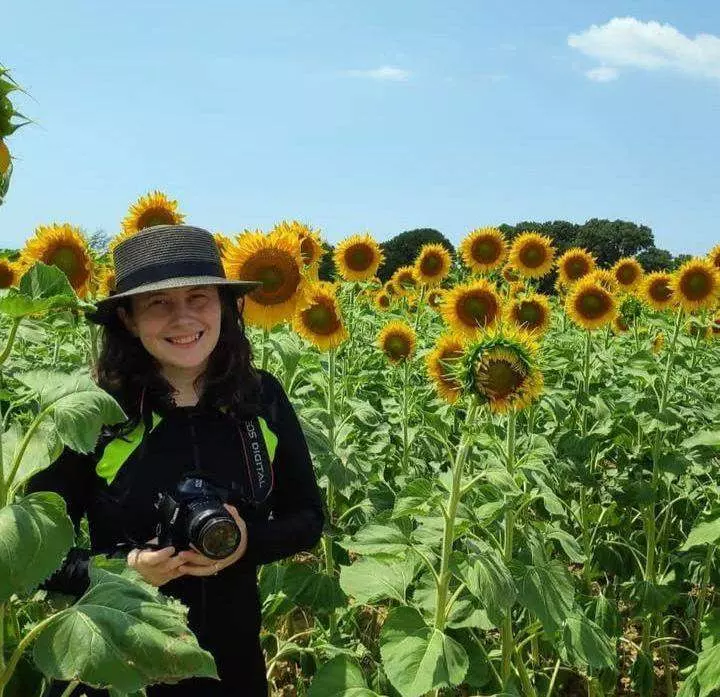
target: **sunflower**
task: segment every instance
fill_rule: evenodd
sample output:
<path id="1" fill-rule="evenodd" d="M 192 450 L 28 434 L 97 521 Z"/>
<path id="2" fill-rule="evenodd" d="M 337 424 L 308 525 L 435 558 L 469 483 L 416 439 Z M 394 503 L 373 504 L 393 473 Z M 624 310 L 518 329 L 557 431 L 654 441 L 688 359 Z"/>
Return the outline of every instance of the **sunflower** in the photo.
<path id="1" fill-rule="evenodd" d="M 463 357 L 465 341 L 462 335 L 447 333 L 439 337 L 435 346 L 425 357 L 428 374 L 433 381 L 439 396 L 451 403 L 456 402 L 461 393 L 462 385 L 452 371 L 452 367 Z"/>
<path id="2" fill-rule="evenodd" d="M 5 257 L 0 257 L 0 289 L 8 288 L 12 286 L 16 286 L 18 284 L 20 275 L 18 266 Z"/>
<path id="3" fill-rule="evenodd" d="M 386 310 L 390 308 L 391 304 L 391 297 L 388 293 L 383 290 L 377 291 L 374 296 L 374 302 L 378 309 L 382 310 Z"/>
<path id="4" fill-rule="evenodd" d="M 712 321 L 709 327 L 709 336 L 715 339 L 720 339 L 720 316 L 716 316 Z"/>
<path id="5" fill-rule="evenodd" d="M 597 269 L 587 275 L 587 279 L 597 283 L 611 293 L 615 292 L 617 289 L 617 282 L 612 271 L 604 269 Z"/>
<path id="6" fill-rule="evenodd" d="M 152 226 L 164 224 L 181 224 L 186 217 L 178 211 L 177 201 L 171 200 L 163 193 L 159 191 L 154 191 L 140 197 L 130 208 L 128 213 L 122 222 L 122 233 L 114 240 L 114 244 L 125 238 L 134 234 L 141 230 Z"/>
<path id="7" fill-rule="evenodd" d="M 555 251 L 549 237 L 533 232 L 526 232 L 516 237 L 511 247 L 509 256 L 510 262 L 522 277 L 539 278 L 547 274 L 552 268 Z"/>
<path id="8" fill-rule="evenodd" d="M 690 337 L 695 338 L 705 338 L 707 331 L 707 327 L 695 318 L 691 317 L 685 324 L 684 328 L 686 332 Z"/>
<path id="9" fill-rule="evenodd" d="M 40 261 L 48 265 L 54 265 L 64 272 L 76 293 L 80 297 L 86 296 L 91 284 L 93 273 L 93 261 L 87 240 L 79 228 L 66 223 L 36 227 L 34 236 L 27 241 L 21 255 L 22 271 L 28 268 L 36 261 Z"/>
<path id="10" fill-rule="evenodd" d="M 300 244 L 300 250 L 303 262 L 307 266 L 313 265 L 320 261 L 325 252 L 319 232 L 307 225 L 296 220 L 290 221 L 282 221 L 273 227 L 270 233 L 289 233 L 298 237 Z"/>
<path id="11" fill-rule="evenodd" d="M 224 234 L 220 233 L 214 233 L 213 236 L 219 251 L 221 257 L 223 257 L 225 253 L 230 247 L 232 244 L 232 240 Z"/>
<path id="12" fill-rule="evenodd" d="M 509 264 L 505 264 L 502 270 L 502 275 L 506 282 L 509 283 L 517 282 L 521 280 L 521 278 L 519 274 L 515 268 Z"/>
<path id="13" fill-rule="evenodd" d="M 419 281 L 415 267 L 407 265 L 398 268 L 393 275 L 391 280 L 398 295 L 408 295 L 417 288 Z"/>
<path id="14" fill-rule="evenodd" d="M 507 242 L 499 229 L 492 227 L 484 227 L 473 230 L 460 242 L 460 253 L 463 261 L 468 268 L 477 273 L 485 273 L 494 269 L 503 263 L 507 255 Z"/>
<path id="15" fill-rule="evenodd" d="M 503 413 L 511 409 L 520 410 L 531 404 L 542 393 L 543 383 L 542 375 L 537 366 L 537 346 L 532 337 L 526 333 L 519 330 L 505 328 L 501 330 L 492 330 L 469 345 L 465 350 L 460 369 L 459 376 L 464 387 L 474 392 L 494 413 Z"/>
<path id="16" fill-rule="evenodd" d="M 618 286 L 625 291 L 630 291 L 636 288 L 641 281 L 644 273 L 643 269 L 636 259 L 629 257 L 619 259 L 612 268 L 613 275 Z"/>
<path id="17" fill-rule="evenodd" d="M 305 289 L 299 302 L 292 322 L 292 326 L 296 332 L 322 351 L 334 348 L 347 339 L 348 335 L 343 325 L 340 311 L 335 292 L 335 288 L 332 284 L 321 281 L 310 285 Z"/>
<path id="18" fill-rule="evenodd" d="M 622 314 L 618 314 L 612 321 L 612 326 L 613 330 L 616 334 L 620 334 L 625 333 L 630 330 L 630 325 L 628 321 Z"/>
<path id="19" fill-rule="evenodd" d="M 381 331 L 378 336 L 378 345 L 391 363 L 396 364 L 410 357 L 414 350 L 416 342 L 415 331 L 407 324 L 400 321 L 390 321 Z"/>
<path id="20" fill-rule="evenodd" d="M 679 304 L 687 311 L 695 311 L 701 309 L 715 309 L 720 295 L 720 272 L 707 259 L 695 258 L 684 263 L 672 276 L 670 287 Z"/>
<path id="21" fill-rule="evenodd" d="M 354 235 L 340 242 L 334 250 L 334 260 L 336 268 L 341 277 L 348 281 L 364 281 L 373 277 L 376 273 L 378 268 L 384 259 L 384 255 L 378 243 L 368 234 Z"/>
<path id="22" fill-rule="evenodd" d="M 651 349 L 652 353 L 657 354 L 661 351 L 664 346 L 665 342 L 665 338 L 663 332 L 658 332 L 653 339 L 651 343 Z"/>
<path id="23" fill-rule="evenodd" d="M 535 293 L 514 300 L 507 304 L 505 310 L 506 320 L 512 325 L 524 330 L 538 334 L 544 333 L 550 327 L 550 308 L 549 299 L 544 295 Z"/>
<path id="24" fill-rule="evenodd" d="M 640 295 L 644 303 L 656 310 L 662 310 L 666 309 L 674 304 L 674 299 L 671 287 L 672 276 L 668 273 L 662 272 L 653 272 L 643 278 L 640 287 Z"/>
<path id="25" fill-rule="evenodd" d="M 720 270 L 720 244 L 717 244 L 708 254 L 708 259 L 713 265 L 716 269 Z"/>
<path id="26" fill-rule="evenodd" d="M 231 246 L 226 255 L 225 262 L 228 279 L 262 281 L 263 285 L 245 295 L 244 318 L 247 323 L 269 329 L 284 321 L 291 319 L 295 313 L 302 290 L 302 261 L 297 237 L 284 233 L 277 233 L 265 235 L 260 231 L 247 231 L 237 237 L 236 243 Z"/>
<path id="27" fill-rule="evenodd" d="M 562 255 L 558 260 L 558 278 L 561 283 L 567 286 L 571 285 L 583 277 L 595 270 L 596 265 L 596 261 L 592 254 L 584 249 L 575 247 L 569 250 Z"/>
<path id="28" fill-rule="evenodd" d="M 432 286 L 439 285 L 449 272 L 452 264 L 452 257 L 446 248 L 440 244 L 426 244 L 421 249 L 414 266 L 420 282 Z"/>
<path id="29" fill-rule="evenodd" d="M 443 301 L 444 295 L 445 297 L 446 290 L 438 288 L 434 288 L 429 291 L 427 298 L 427 305 L 434 309 L 439 309 Z"/>
<path id="30" fill-rule="evenodd" d="M 509 298 L 514 298 L 519 295 L 525 291 L 525 284 L 521 281 L 516 281 L 510 283 L 507 290 L 507 294 Z"/>
<path id="31" fill-rule="evenodd" d="M 383 284 L 383 289 L 387 294 L 391 296 L 398 295 L 397 289 L 393 282 L 389 280 Z"/>
<path id="32" fill-rule="evenodd" d="M 456 286 L 446 292 L 440 311 L 445 322 L 455 331 L 471 338 L 477 335 L 479 331 L 493 326 L 500 319 L 501 309 L 501 303 L 500 298 L 492 285 L 486 279 L 479 279 L 469 283 Z"/>
<path id="33" fill-rule="evenodd" d="M 116 282 L 115 269 L 111 266 L 105 266 L 99 272 L 97 293 L 98 297 L 108 297 L 111 291 L 115 290 Z"/>
<path id="34" fill-rule="evenodd" d="M 570 290 L 566 299 L 566 312 L 576 324 L 587 329 L 597 329 L 613 321 L 617 313 L 616 302 L 612 294 L 589 276 L 577 282 Z"/>
<path id="35" fill-rule="evenodd" d="M 11 162 L 11 158 L 9 150 L 7 144 L 0 138 L 0 176 L 5 175 L 10 167 Z"/>

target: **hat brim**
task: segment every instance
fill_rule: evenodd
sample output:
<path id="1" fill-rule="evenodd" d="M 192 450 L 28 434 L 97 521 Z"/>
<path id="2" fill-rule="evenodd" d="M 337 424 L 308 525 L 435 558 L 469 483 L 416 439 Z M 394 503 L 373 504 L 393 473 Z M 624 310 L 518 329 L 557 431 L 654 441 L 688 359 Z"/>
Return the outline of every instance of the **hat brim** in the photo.
<path id="1" fill-rule="evenodd" d="M 262 281 L 236 281 L 214 276 L 193 276 L 191 277 L 178 277 L 155 282 L 142 285 L 122 293 L 117 293 L 96 302 L 96 309 L 85 313 L 86 318 L 90 321 L 97 324 L 106 324 L 111 318 L 118 305 L 118 301 L 128 297 L 145 293 L 163 290 L 204 285 L 227 286 L 239 296 L 251 291 L 262 285 Z"/>

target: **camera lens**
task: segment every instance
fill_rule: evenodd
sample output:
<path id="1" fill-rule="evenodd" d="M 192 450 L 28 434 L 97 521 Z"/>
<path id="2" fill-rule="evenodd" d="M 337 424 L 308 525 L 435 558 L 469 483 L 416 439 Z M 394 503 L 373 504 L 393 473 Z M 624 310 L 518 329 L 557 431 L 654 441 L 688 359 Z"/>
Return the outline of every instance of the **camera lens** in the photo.
<path id="1" fill-rule="evenodd" d="M 223 559 L 231 555 L 238 548 L 240 541 L 240 531 L 233 519 L 229 520 L 222 518 L 215 518 L 206 522 L 202 527 L 198 535 L 198 547 L 206 557 L 217 559 Z"/>

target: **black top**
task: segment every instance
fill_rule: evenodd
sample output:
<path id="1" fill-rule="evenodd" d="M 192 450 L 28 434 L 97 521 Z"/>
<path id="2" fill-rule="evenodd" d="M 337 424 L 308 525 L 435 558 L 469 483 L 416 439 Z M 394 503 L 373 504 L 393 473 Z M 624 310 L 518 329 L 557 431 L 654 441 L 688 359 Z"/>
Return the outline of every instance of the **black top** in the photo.
<path id="1" fill-rule="evenodd" d="M 162 592 L 182 600 L 189 608 L 188 622 L 202 646 L 214 654 L 224 686 L 237 679 L 246 689 L 249 683 L 247 650 L 258 654 L 261 617 L 256 578 L 257 565 L 272 562 L 315 546 L 321 535 L 324 520 L 321 500 L 306 441 L 296 414 L 280 382 L 271 374 L 260 369 L 262 390 L 260 415 L 278 438 L 273 464 L 273 490 L 264 505 L 245 506 L 231 497 L 228 502 L 237 506 L 248 527 L 247 551 L 242 559 L 211 577 L 182 576 L 160 587 Z M 201 405 L 157 410 L 163 418 L 121 468 L 110 486 L 94 471 L 106 442 L 100 441 L 95 452 L 84 456 L 66 448 L 56 462 L 30 480 L 26 491 L 55 491 L 64 497 L 76 530 L 83 515 L 88 517 L 91 545 L 90 554 L 113 553 L 118 545 L 130 539 L 145 543 L 156 535 L 157 514 L 154 504 L 160 491 L 170 489 L 183 474 L 196 468 L 196 462 L 221 485 L 240 491 L 248 490 L 248 471 L 237 420 L 215 409 Z M 87 552 L 73 549 L 62 569 L 43 587 L 79 595 L 88 587 Z"/>

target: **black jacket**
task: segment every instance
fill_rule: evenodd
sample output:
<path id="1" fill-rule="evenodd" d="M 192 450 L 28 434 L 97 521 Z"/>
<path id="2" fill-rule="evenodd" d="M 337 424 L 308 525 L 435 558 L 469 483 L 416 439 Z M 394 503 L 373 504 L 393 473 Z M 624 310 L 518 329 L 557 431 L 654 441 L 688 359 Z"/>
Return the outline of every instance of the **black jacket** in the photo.
<path id="1" fill-rule="evenodd" d="M 247 551 L 241 560 L 212 577 L 181 577 L 162 586 L 162 592 L 182 600 L 189 608 L 188 621 L 200 644 L 215 657 L 221 681 L 187 680 L 175 686 L 149 688 L 148 695 L 266 696 L 265 668 L 259 643 L 261 614 L 256 575 L 257 567 L 314 547 L 321 535 L 323 524 L 322 504 L 307 445 L 299 421 L 280 382 L 267 371 L 260 370 L 262 389 L 262 417 L 278 439 L 273 461 L 273 487 L 269 498 L 259 506 L 245 506 L 240 498 L 228 501 L 237 505 L 248 526 Z M 117 545 L 131 540 L 146 542 L 156 535 L 157 512 L 154 505 L 160 490 L 171 488 L 181 475 L 199 466 L 221 484 L 243 492 L 250 488 L 247 459 L 236 420 L 221 411 L 204 406 L 201 401 L 197 406 L 155 411 L 163 417 L 122 466 L 110 485 L 94 470 L 107 442 L 100 441 L 94 454 L 82 455 L 66 449 L 49 469 L 37 474 L 28 484 L 27 491 L 53 490 L 65 498 L 69 514 L 77 528 L 84 514 L 88 517 L 92 554 L 117 552 Z M 88 587 L 87 552 L 73 549 L 62 569 L 43 587 L 79 595 Z"/>

